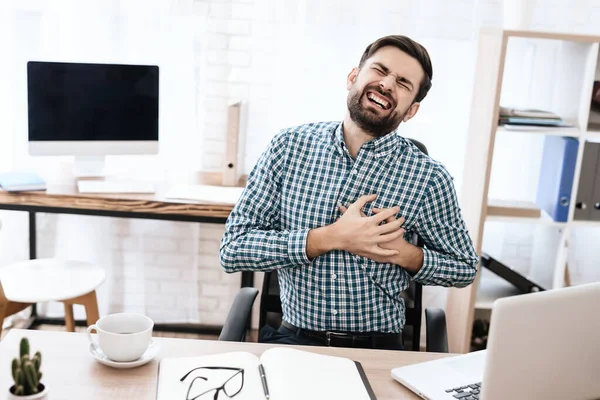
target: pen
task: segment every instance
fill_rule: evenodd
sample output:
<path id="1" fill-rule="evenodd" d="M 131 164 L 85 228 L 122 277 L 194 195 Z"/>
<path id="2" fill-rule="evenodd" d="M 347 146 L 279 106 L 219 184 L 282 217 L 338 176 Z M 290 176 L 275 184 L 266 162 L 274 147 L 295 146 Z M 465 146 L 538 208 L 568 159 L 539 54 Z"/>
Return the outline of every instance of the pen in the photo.
<path id="1" fill-rule="evenodd" d="M 258 369 L 259 367 L 259 372 L 261 379 L 263 387 L 264 392 L 265 394 L 265 398 L 268 399 L 270 398 L 269 392 L 267 384 L 265 372 L 263 367 L 262 364 L 259 364 Z"/>

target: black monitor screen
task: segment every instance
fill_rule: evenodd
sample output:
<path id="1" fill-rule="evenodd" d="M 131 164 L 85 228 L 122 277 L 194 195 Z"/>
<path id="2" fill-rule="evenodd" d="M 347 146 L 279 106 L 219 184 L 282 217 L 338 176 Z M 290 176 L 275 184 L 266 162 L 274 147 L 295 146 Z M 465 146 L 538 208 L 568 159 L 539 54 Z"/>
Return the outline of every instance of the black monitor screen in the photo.
<path id="1" fill-rule="evenodd" d="M 67 63 L 29 61 L 27 68 L 28 94 L 28 122 L 29 141 L 158 141 L 158 111 L 159 75 L 157 66 Z"/>

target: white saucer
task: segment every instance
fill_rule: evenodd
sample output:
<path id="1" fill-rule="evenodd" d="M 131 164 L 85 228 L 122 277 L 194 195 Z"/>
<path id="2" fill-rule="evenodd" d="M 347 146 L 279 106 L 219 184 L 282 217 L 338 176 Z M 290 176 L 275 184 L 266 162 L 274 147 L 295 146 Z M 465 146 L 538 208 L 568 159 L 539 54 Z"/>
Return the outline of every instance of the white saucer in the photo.
<path id="1" fill-rule="evenodd" d="M 132 368 L 136 367 L 141 366 L 151 361 L 160 351 L 160 345 L 155 341 L 153 339 L 150 345 L 147 350 L 143 353 L 141 357 L 136 360 L 128 362 L 120 362 L 114 361 L 108 358 L 102 351 L 99 347 L 94 344 L 90 344 L 89 349 L 90 352 L 95 359 L 102 364 L 115 368 L 121 369 Z"/>

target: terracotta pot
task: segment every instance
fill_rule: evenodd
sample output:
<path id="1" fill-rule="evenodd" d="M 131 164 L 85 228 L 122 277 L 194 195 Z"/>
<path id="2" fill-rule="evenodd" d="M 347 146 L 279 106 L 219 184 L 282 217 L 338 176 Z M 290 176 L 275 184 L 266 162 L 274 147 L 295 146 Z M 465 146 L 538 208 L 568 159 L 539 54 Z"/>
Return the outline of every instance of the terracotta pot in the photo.
<path id="1" fill-rule="evenodd" d="M 40 391 L 36 394 L 24 396 L 16 396 L 12 393 L 15 387 L 14 385 L 10 387 L 8 395 L 7 400 L 45 400 L 47 397 L 48 391 L 44 384 L 39 383 L 41 384 L 37 387 Z"/>

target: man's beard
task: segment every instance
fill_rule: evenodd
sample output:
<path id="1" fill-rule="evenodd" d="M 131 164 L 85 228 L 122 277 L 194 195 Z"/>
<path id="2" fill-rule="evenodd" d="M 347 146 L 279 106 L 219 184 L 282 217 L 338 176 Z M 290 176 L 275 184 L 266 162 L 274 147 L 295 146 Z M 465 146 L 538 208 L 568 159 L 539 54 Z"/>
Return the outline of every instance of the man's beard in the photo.
<path id="1" fill-rule="evenodd" d="M 408 110 L 403 113 L 399 113 L 392 111 L 389 115 L 381 117 L 367 109 L 361 104 L 362 97 L 366 96 L 366 92 L 370 90 L 378 93 L 384 97 L 389 99 L 389 97 L 383 93 L 378 86 L 373 86 L 369 87 L 365 87 L 362 93 L 355 89 L 351 90 L 348 96 L 347 103 L 350 117 L 361 129 L 374 138 L 378 138 L 386 135 L 396 129 L 402 121 Z"/>

